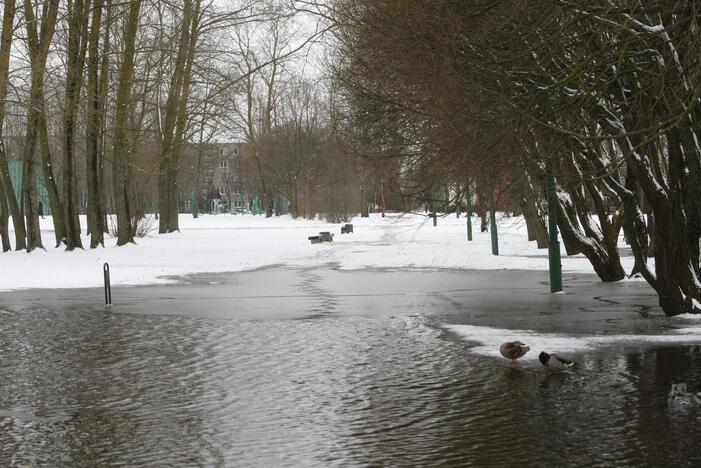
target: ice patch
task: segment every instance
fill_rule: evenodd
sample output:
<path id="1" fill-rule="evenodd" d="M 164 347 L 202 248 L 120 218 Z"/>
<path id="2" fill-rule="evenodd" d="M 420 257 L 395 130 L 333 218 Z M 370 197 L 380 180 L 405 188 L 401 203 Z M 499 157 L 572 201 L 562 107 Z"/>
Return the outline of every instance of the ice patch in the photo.
<path id="1" fill-rule="evenodd" d="M 611 345 L 629 343 L 696 343 L 701 342 L 701 327 L 682 328 L 675 330 L 675 334 L 655 335 L 613 335 L 571 336 L 552 333 L 543 333 L 530 330 L 504 329 L 488 327 L 467 325 L 455 325 L 445 324 L 443 328 L 459 335 L 464 339 L 479 344 L 471 348 L 472 352 L 481 355 L 495 357 L 502 357 L 499 353 L 499 347 L 503 342 L 518 340 L 531 347 L 531 351 L 520 360 L 537 361 L 540 352 L 559 353 L 565 355 Z"/>
<path id="2" fill-rule="evenodd" d="M 700 320 L 701 322 L 701 314 L 695 314 L 685 313 L 687 314 L 682 314 L 675 316 L 674 315 L 674 319 L 680 318 L 682 319 L 695 320 Z"/>

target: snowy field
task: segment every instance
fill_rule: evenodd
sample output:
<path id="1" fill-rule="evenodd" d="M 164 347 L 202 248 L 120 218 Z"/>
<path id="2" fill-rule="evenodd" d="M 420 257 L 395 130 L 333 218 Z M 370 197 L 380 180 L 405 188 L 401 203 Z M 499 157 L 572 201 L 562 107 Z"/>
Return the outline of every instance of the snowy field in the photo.
<path id="1" fill-rule="evenodd" d="M 466 241 L 466 218 L 457 219 L 454 215 L 439 218 L 437 227 L 433 227 L 431 218 L 415 214 L 390 214 L 384 218 L 379 215 L 352 219 L 355 233 L 340 235 L 341 224 L 331 224 L 321 221 L 295 220 L 288 216 L 265 218 L 261 215 L 201 215 L 197 220 L 186 214 L 180 217 L 181 232 L 157 235 L 157 221 L 153 221 L 153 231 L 145 237 L 137 239 L 136 245 L 115 247 L 116 240 L 108 236 L 105 248 L 69 252 L 53 247 L 54 238 L 52 220 L 48 217 L 42 220 L 42 238 L 47 250 L 37 250 L 31 253 L 11 252 L 0 254 L 0 290 L 27 288 L 69 288 L 102 286 L 102 264 L 109 261 L 113 285 L 141 285 L 174 281 L 169 277 L 193 273 L 242 271 L 274 265 L 302 267 L 317 266 L 334 266 L 344 269 L 385 268 L 437 269 L 442 268 L 469 269 L 507 269 L 548 270 L 547 250 L 538 250 L 535 242 L 528 242 L 524 219 L 502 217 L 499 221 L 499 257 L 491 255 L 490 233 L 479 233 L 479 218 L 473 218 L 473 242 Z M 594 272 L 585 256 L 565 257 L 563 248 L 563 272 Z M 327 230 L 335 234 L 334 242 L 311 245 L 307 237 Z M 633 257 L 623 257 L 624 267 L 629 272 L 633 263 Z M 89 245 L 89 239 L 84 235 L 84 245 Z M 85 220 L 82 216 L 83 229 L 85 233 Z"/>

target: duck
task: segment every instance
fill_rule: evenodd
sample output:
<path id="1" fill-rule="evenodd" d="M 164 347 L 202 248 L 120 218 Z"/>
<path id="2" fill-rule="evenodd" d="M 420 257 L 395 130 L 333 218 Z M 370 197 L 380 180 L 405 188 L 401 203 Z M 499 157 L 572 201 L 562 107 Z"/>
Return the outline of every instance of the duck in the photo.
<path id="1" fill-rule="evenodd" d="M 696 405 L 701 406 L 701 391 L 695 394 L 693 398 L 693 401 Z"/>
<path id="2" fill-rule="evenodd" d="M 574 363 L 571 361 L 558 356 L 555 354 L 550 354 L 544 351 L 539 354 L 539 360 L 544 366 L 554 370 L 562 371 L 573 367 Z"/>
<path id="3" fill-rule="evenodd" d="M 510 342 L 506 342 L 501 345 L 499 350 L 502 356 L 512 361 L 512 363 L 516 363 L 516 360 L 520 358 L 526 354 L 531 348 L 519 341 L 512 341 Z"/>
<path id="4" fill-rule="evenodd" d="M 677 384 L 672 384 L 670 392 L 668 395 L 668 401 L 672 406 L 677 407 L 683 407 L 687 406 L 697 398 L 687 391 L 687 383 L 679 383 Z"/>

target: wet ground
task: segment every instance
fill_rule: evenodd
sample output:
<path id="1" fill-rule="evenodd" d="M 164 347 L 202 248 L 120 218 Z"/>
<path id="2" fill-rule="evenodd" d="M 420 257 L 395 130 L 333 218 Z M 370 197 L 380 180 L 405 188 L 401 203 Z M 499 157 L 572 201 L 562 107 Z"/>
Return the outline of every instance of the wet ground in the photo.
<path id="1" fill-rule="evenodd" d="M 299 270 L 279 268 L 232 274 L 196 275 L 177 285 L 114 289 L 112 313 L 105 313 L 102 290 L 37 290 L 2 293 L 0 299 L 0 462 L 3 466 L 186 465 L 257 466 L 505 466 L 699 466 L 701 462 L 701 409 L 669 406 L 666 397 L 672 383 L 684 382 L 701 391 L 701 348 L 698 334 L 686 330 L 701 323 L 663 317 L 648 286 L 639 281 L 604 285 L 588 274 L 565 276 L 566 295 L 548 295 L 547 273 L 503 271 L 375 271 Z M 501 330 L 522 330 L 557 338 L 561 346 L 580 337 L 603 337 L 604 346 L 578 347 L 569 354 L 578 363 L 573 373 L 551 374 L 532 359 L 513 366 L 506 360 L 477 353 L 479 334 Z M 460 333 L 460 325 L 469 325 L 474 337 Z M 668 339 L 641 339 L 651 335 Z"/>

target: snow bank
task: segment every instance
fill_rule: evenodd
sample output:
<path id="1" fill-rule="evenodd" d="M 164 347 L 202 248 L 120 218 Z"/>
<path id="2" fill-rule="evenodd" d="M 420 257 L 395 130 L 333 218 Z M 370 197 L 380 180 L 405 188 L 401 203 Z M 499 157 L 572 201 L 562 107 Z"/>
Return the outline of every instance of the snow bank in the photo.
<path id="1" fill-rule="evenodd" d="M 136 245 L 116 247 L 116 241 L 108 237 L 105 248 L 70 252 L 53 247 L 52 220 L 48 217 L 42 220 L 42 235 L 46 251 L 0 253 L 0 291 L 24 288 L 65 288 L 102 286 L 102 263 L 110 262 L 112 282 L 116 285 L 139 285 L 174 281 L 168 277 L 192 273 L 240 271 L 275 265 L 307 267 L 333 265 L 343 269 L 388 268 L 436 269 L 443 268 L 470 269 L 513 269 L 548 270 L 547 250 L 537 250 L 535 242 L 527 242 L 526 228 L 522 218 L 502 218 L 499 222 L 499 257 L 491 256 L 490 233 L 479 233 L 479 220 L 473 217 L 473 242 L 466 242 L 466 218 L 456 219 L 454 215 L 438 219 L 438 227 L 433 227 L 431 218 L 417 214 L 391 214 L 384 218 L 378 215 L 352 219 L 355 233 L 340 235 L 340 224 L 331 224 L 321 221 L 295 220 L 288 216 L 268 218 L 249 215 L 202 215 L 197 220 L 188 215 L 180 215 L 181 232 L 159 235 L 155 231 L 146 237 L 138 239 Z M 587 258 L 579 256 L 563 257 L 563 271 L 593 273 Z M 311 244 L 306 237 L 328 230 L 335 234 L 333 244 Z M 632 267 L 632 258 L 624 258 L 626 270 Z M 84 245 L 89 245 L 88 237 L 83 236 Z M 85 220 L 82 216 L 83 229 L 85 233 Z"/>
<path id="2" fill-rule="evenodd" d="M 529 330 L 490 328 L 492 327 L 464 325 L 443 325 L 443 328 L 458 335 L 463 339 L 477 344 L 469 350 L 475 354 L 501 358 L 498 347 L 504 342 L 518 340 L 531 347 L 531 351 L 520 360 L 527 361 L 538 361 L 538 356 L 541 351 L 552 353 L 559 353 L 566 357 L 568 353 L 575 353 L 606 346 L 639 343 L 697 343 L 701 341 L 701 328 L 697 327 L 675 329 L 668 334 L 648 335 L 623 334 L 619 335 L 571 336 L 551 333 L 542 333 Z"/>

